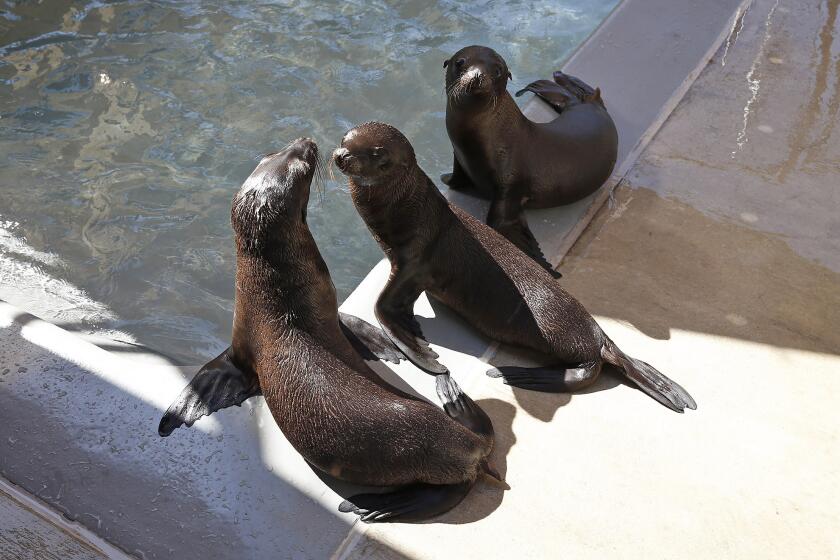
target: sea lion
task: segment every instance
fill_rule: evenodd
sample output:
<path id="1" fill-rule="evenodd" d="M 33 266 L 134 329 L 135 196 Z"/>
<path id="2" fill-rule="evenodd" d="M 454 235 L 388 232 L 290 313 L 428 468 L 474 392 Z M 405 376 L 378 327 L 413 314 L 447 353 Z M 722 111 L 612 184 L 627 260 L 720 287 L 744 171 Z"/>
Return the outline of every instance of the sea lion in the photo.
<path id="1" fill-rule="evenodd" d="M 502 376 L 507 384 L 521 388 L 550 392 L 576 391 L 591 385 L 598 377 L 604 362 L 620 367 L 626 377 L 654 399 L 677 412 L 697 408 L 693 399 L 683 388 L 644 362 L 626 356 L 605 334 L 591 315 L 546 271 L 496 231 L 449 203 L 416 163 L 414 151 L 408 140 L 393 126 L 375 122 L 363 124 L 349 131 L 333 154 L 334 163 L 349 179 L 352 201 L 391 263 L 391 274 L 375 305 L 375 314 L 386 333 L 411 361 L 426 371 L 437 374 L 447 371 L 430 349 L 413 314 L 414 302 L 423 291 L 452 309 L 480 332 L 497 341 L 533 349 L 555 358 L 558 364 L 539 368 L 504 367 L 487 372 L 492 376 Z"/>
<path id="2" fill-rule="evenodd" d="M 458 51 L 443 64 L 446 69 L 446 126 L 454 151 L 453 172 L 440 177 L 452 189 L 470 189 L 492 201 L 486 222 L 557 277 L 553 266 L 547 261 L 526 222 L 523 208 L 544 208 L 573 203 L 596 191 L 609 177 L 616 162 L 618 137 L 615 126 L 602 101 L 599 88 L 594 89 L 578 79 L 558 71 L 554 73 L 554 81 L 538 80 L 516 93 L 533 92 L 551 105 L 560 115 L 549 123 L 536 123 L 524 116 L 505 87 L 511 75 L 503 58 L 491 48 L 480 46 L 469 46 Z"/>
<path id="3" fill-rule="evenodd" d="M 497 477 L 486 461 L 494 442 L 491 421 L 447 375 L 438 376 L 438 393 L 445 402 L 446 413 L 433 405 L 390 386 L 371 370 L 345 335 L 339 317 L 334 286 L 305 220 L 311 182 L 318 160 L 316 143 L 303 137 L 277 153 L 265 156 L 235 196 L 231 214 L 237 249 L 236 290 L 232 347 L 198 373 L 161 422 L 162 436 L 181 423 L 190 423 L 203 413 L 222 405 L 237 404 L 260 389 L 276 422 L 295 449 L 311 464 L 336 478 L 356 484 L 400 487 L 386 494 L 362 494 L 349 498 L 338 509 L 357 513 L 366 522 L 419 520 L 445 512 L 461 501 L 482 471 Z M 378 330 L 369 325 L 362 334 L 375 340 Z M 380 335 L 384 347 L 388 338 Z"/>

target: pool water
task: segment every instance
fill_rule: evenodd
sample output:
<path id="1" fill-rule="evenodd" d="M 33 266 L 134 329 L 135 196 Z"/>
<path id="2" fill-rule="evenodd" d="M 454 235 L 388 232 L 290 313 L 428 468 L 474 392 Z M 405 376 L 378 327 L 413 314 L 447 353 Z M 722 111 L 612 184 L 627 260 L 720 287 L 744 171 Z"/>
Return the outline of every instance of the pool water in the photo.
<path id="1" fill-rule="evenodd" d="M 510 91 L 550 74 L 607 15 L 618 0 L 342 2 L 220 1 L 53 2 L 6 2 L 0 6 L 0 297 L 73 330 L 115 332 L 115 336 L 151 347 L 179 363 L 197 364 L 228 344 L 233 305 L 235 256 L 229 216 L 231 196 L 256 164 L 256 157 L 304 134 L 313 137 L 327 154 L 348 128 L 366 120 L 381 120 L 399 127 L 414 144 L 420 165 L 434 180 L 451 166 L 451 150 L 444 126 L 443 61 L 463 45 L 490 45 L 505 57 L 514 75 Z M 340 173 L 311 199 L 308 221 L 342 301 L 382 256 L 354 209 Z"/>

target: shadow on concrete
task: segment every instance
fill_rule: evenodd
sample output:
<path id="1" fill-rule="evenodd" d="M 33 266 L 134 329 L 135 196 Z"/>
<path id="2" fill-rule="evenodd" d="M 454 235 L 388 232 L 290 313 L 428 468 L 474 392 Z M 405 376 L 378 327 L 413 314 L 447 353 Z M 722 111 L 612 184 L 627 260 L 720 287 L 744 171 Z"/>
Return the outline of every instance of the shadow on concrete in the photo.
<path id="1" fill-rule="evenodd" d="M 647 335 L 659 339 L 670 339 L 672 329 L 705 333 L 775 346 L 837 355 L 840 350 L 840 274 L 798 254 L 784 237 L 724 219 L 717 219 L 686 204 L 659 196 L 650 189 L 624 187 L 616 191 L 616 202 L 621 208 L 621 213 L 601 212 L 567 256 L 562 266 L 564 286 L 594 314 L 627 321 Z M 634 348 L 622 348 L 632 356 Z"/>
<path id="2" fill-rule="evenodd" d="M 344 540 L 354 519 L 323 507 L 261 461 L 260 427 L 254 421 L 256 398 L 244 404 L 243 409 L 220 411 L 212 416 L 213 424 L 178 430 L 168 438 L 159 437 L 156 431 L 162 410 L 136 395 L 172 384 L 150 369 L 134 395 L 106 380 L 101 373 L 79 364 L 104 362 L 111 375 L 133 375 L 131 362 L 105 353 L 80 342 L 68 358 L 48 350 L 49 343 L 31 342 L 32 334 L 20 330 L 39 320 L 21 312 L 10 325 L 0 329 L 0 474 L 127 552 L 143 557 L 260 558 L 286 555 L 307 558 L 328 558 Z M 49 332 L 65 341 L 60 353 L 67 354 L 66 343 L 74 344 L 73 334 Z M 279 458 L 284 463 L 297 461 L 288 445 L 289 456 Z M 126 371 L 110 371 L 124 364 Z"/>

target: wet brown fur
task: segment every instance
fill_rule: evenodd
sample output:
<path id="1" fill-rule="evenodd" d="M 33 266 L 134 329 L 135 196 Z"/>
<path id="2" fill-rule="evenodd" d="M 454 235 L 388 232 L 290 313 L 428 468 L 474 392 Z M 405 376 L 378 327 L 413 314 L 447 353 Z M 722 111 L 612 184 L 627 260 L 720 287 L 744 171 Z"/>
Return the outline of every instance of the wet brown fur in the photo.
<path id="1" fill-rule="evenodd" d="M 366 123 L 350 130 L 335 153 L 339 167 L 348 176 L 353 202 L 391 263 L 391 275 L 376 304 L 377 318 L 392 338 L 406 337 L 400 326 L 413 319 L 413 304 L 423 290 L 452 309 L 476 329 L 495 340 L 536 350 L 557 359 L 553 367 L 547 368 L 550 390 L 576 391 L 596 382 L 605 361 L 623 368 L 625 374 L 653 398 L 676 411 L 697 407 L 692 398 L 678 385 L 645 363 L 628 357 L 614 345 L 583 306 L 559 285 L 552 275 L 491 228 L 449 203 L 416 163 L 414 151 L 407 139 L 396 129 L 383 123 Z M 408 340 L 408 357 L 418 364 L 436 363 L 437 355 Z"/>
<path id="2" fill-rule="evenodd" d="M 385 383 L 354 350 L 340 329 L 334 285 L 304 218 L 312 170 L 305 176 L 297 177 L 282 201 L 270 201 L 259 214 L 245 184 L 233 201 L 232 219 L 237 245 L 236 293 L 232 357 L 239 367 L 256 372 L 266 401 L 279 427 L 295 448 L 314 466 L 343 480 L 364 485 L 396 486 L 416 483 L 453 484 L 475 480 L 492 447 L 492 437 L 478 437 L 431 404 L 404 393 Z M 270 159 L 262 161 L 248 181 L 255 180 L 259 174 L 273 174 L 272 181 L 283 181 L 285 166 Z"/>

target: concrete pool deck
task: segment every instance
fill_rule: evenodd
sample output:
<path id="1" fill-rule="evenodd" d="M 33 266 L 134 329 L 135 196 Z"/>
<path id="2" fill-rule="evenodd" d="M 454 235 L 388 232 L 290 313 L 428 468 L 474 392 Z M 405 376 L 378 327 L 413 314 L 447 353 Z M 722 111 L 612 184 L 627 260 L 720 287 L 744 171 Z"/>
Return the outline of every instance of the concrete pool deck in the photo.
<path id="1" fill-rule="evenodd" d="M 828 558 L 840 555 L 840 447 L 840 410 L 832 400 L 840 388 L 840 225 L 837 187 L 840 176 L 840 76 L 834 39 L 840 32 L 837 0 L 807 8 L 770 0 L 756 0 L 733 19 L 729 34 L 660 130 L 621 179 L 613 202 L 602 207 L 562 262 L 563 283 L 597 318 L 609 335 L 630 354 L 649 361 L 685 386 L 698 401 L 699 410 L 678 416 L 609 375 L 586 394 L 550 395 L 513 390 L 483 375 L 487 363 L 521 362 L 527 358 L 504 348 L 497 350 L 424 298 L 416 307 L 429 337 L 464 388 L 489 412 L 497 432 L 496 464 L 512 489 L 505 491 L 481 481 L 460 507 L 430 523 L 411 525 L 364 525 L 336 512 L 343 487 L 323 482 L 287 444 L 259 398 L 219 413 L 162 441 L 155 433 L 157 418 L 192 372 L 160 361 L 107 352 L 2 303 L 0 312 L 0 473 L 105 539 L 140 557 L 389 559 L 394 558 Z M 385 271 L 381 263 L 342 307 L 368 319 Z M 381 372 L 433 399 L 432 379 L 405 363 Z"/>

